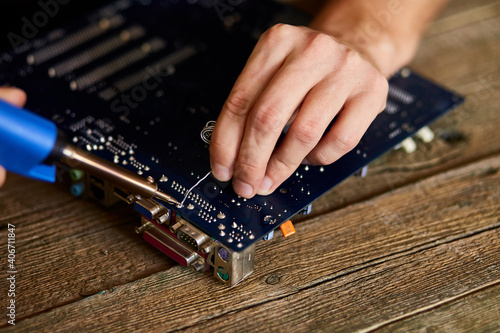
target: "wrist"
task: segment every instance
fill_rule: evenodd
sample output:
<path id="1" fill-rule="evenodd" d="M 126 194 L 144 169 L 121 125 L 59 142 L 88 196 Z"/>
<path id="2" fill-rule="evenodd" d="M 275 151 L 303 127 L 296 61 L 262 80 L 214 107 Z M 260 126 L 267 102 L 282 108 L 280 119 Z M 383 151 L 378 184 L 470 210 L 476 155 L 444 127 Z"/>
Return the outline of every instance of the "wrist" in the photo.
<path id="1" fill-rule="evenodd" d="M 311 23 L 311 28 L 328 34 L 335 38 L 338 42 L 347 45 L 359 53 L 385 76 L 389 77 L 400 68 L 410 62 L 416 51 L 420 37 L 419 29 L 414 29 L 410 26 L 401 23 L 380 11 L 378 12 L 368 4 L 361 2 L 356 5 L 352 3 L 334 1 L 327 5 Z"/>

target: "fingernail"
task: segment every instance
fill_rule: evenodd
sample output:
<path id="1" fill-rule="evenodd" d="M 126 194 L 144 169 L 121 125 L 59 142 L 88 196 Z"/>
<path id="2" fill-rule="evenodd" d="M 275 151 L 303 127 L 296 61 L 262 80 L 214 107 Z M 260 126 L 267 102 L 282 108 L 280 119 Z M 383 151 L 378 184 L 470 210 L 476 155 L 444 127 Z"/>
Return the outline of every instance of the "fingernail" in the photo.
<path id="1" fill-rule="evenodd" d="M 212 167 L 212 172 L 215 178 L 221 181 L 227 181 L 231 178 L 230 175 L 229 169 L 219 164 L 214 164 Z"/>
<path id="2" fill-rule="evenodd" d="M 233 186 L 234 191 L 239 195 L 246 198 L 251 198 L 253 195 L 253 187 L 250 185 L 238 179 L 234 181 Z"/>
<path id="3" fill-rule="evenodd" d="M 260 195 L 268 195 L 273 184 L 273 181 L 267 176 L 265 176 L 260 186 L 258 193 Z"/>

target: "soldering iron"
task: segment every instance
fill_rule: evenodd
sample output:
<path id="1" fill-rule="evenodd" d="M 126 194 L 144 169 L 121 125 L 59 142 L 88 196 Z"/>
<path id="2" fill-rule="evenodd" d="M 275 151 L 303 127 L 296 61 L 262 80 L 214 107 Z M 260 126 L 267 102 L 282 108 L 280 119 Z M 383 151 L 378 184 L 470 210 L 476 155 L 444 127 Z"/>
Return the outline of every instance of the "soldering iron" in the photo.
<path id="1" fill-rule="evenodd" d="M 81 170 L 107 181 L 130 192 L 131 194 L 145 198 L 155 198 L 170 204 L 180 204 L 176 199 L 158 190 L 158 186 L 152 178 L 144 178 L 136 174 L 89 153 L 68 143 L 63 134 L 59 132 L 54 123 L 29 111 L 22 109 L 0 100 L 0 165 L 10 171 L 31 178 L 55 183 L 56 175 L 56 168 L 53 162 L 59 162 L 69 167 Z"/>

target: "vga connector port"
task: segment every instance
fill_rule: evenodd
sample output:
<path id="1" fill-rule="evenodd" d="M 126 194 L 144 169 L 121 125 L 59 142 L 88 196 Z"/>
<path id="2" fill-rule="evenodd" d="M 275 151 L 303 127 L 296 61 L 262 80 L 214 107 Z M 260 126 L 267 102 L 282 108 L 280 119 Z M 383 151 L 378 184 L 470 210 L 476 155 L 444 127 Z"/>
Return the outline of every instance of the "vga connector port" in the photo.
<path id="1" fill-rule="evenodd" d="M 177 238 L 192 248 L 197 251 L 202 250 L 202 246 L 209 238 L 208 236 L 197 229 L 189 225 L 182 225 L 177 232 Z"/>

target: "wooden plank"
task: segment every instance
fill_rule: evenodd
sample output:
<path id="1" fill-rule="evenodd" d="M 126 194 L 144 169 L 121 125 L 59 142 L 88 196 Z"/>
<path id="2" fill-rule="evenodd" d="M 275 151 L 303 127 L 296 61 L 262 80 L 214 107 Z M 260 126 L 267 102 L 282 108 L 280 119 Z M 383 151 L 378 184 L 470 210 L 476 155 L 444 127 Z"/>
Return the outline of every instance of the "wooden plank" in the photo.
<path id="1" fill-rule="evenodd" d="M 489 332 L 500 331 L 500 280 L 499 280 L 454 299 L 450 301 L 446 301 L 428 309 L 419 309 L 418 314 L 399 320 L 388 323 L 382 323 L 376 327 L 370 328 L 365 331 L 370 332 L 370 331 L 393 332 L 462 332 Z"/>
<path id="2" fill-rule="evenodd" d="M 19 282 L 23 293 L 19 300 L 20 318 L 28 317 L 83 298 L 88 295 L 115 287 L 172 267 L 173 262 L 143 242 L 132 233 L 138 217 L 130 212 L 130 207 L 118 207 L 108 210 L 87 202 L 76 200 L 49 185 L 26 180 L 10 175 L 6 186 L 0 190 L 0 226 L 12 221 L 22 230 L 18 236 L 20 248 L 19 259 L 23 274 Z M 500 28 L 497 19 L 471 24 L 462 28 L 444 29 L 445 33 L 428 37 L 424 41 L 420 52 L 413 66 L 421 72 L 459 90 L 468 96 L 469 104 L 446 117 L 435 125 L 434 129 L 457 130 L 465 135 L 466 141 L 448 143 L 438 140 L 409 156 L 401 152 L 394 152 L 372 165 L 371 171 L 367 179 L 351 179 L 336 188 L 314 205 L 313 223 L 330 223 L 330 219 L 347 219 L 347 225 L 354 229 L 352 218 L 360 218 L 350 209 L 318 218 L 323 214 L 355 202 L 359 202 L 422 178 L 498 152 L 500 142 L 498 130 L 500 98 L 497 79 L 499 71 L 499 46 Z M 257 272 L 270 272 L 269 266 L 279 265 L 286 250 L 297 255 L 293 247 L 280 241 L 260 245 Z M 372 260 L 380 260 L 393 244 L 389 241 L 378 245 L 374 253 L 352 253 L 344 260 L 338 252 L 324 260 L 339 261 L 337 268 Z M 334 239 L 342 249 L 361 240 L 349 234 L 353 229 L 339 227 L 340 236 Z M 374 206 L 366 213 L 374 219 L 386 219 L 388 224 L 395 218 L 391 208 L 381 215 L 382 206 Z M 449 8 L 457 13 L 469 10 L 468 1 L 451 1 Z M 174 281 L 194 279 L 205 286 L 211 277 L 187 275 Z M 416 242 L 425 243 L 425 236 L 399 245 L 398 250 L 403 251 Z M 437 230 L 430 234 L 429 243 L 441 238 Z M 464 42 L 443 43 L 443 36 L 454 36 L 451 40 Z M 322 241 L 321 236 L 311 236 L 310 245 Z M 469 231 L 484 225 L 474 220 Z M 305 269 L 299 273 L 308 275 L 309 264 L 303 263 Z M 371 236 L 379 233 L 376 227 L 370 230 Z M 281 275 L 268 275 L 272 281 Z M 465 204 L 451 201 L 451 206 Z M 299 255 L 315 255 L 312 251 Z M 0 286 L 2 291 L 5 283 L 2 279 Z M 376 241 L 383 240 L 384 233 Z M 401 238 L 414 236 L 403 234 Z M 277 254 L 268 258 L 270 252 Z M 374 216 L 373 209 L 380 213 Z M 305 217 L 310 223 L 312 217 Z"/>
<path id="3" fill-rule="evenodd" d="M 40 331 L 81 329 L 91 330 L 156 330 L 169 331 L 183 328 L 203 331 L 260 329 L 265 322 L 267 328 L 276 330 L 291 327 L 300 330 L 342 328 L 347 330 L 360 329 L 402 314 L 462 293 L 500 278 L 498 263 L 500 256 L 499 218 L 500 156 L 448 172 L 297 226 L 297 235 L 287 239 L 279 238 L 260 247 L 257 254 L 256 272 L 241 284 L 232 289 L 227 289 L 205 275 L 201 275 L 176 267 L 103 292 L 79 302 L 69 304 L 18 322 L 15 329 L 19 331 Z M 280 318 L 275 317 L 279 309 Z"/>
<path id="4" fill-rule="evenodd" d="M 448 6 L 443 12 L 430 26 L 426 34 L 428 36 L 432 36 L 453 30 L 475 23 L 496 17 L 500 5 L 500 1 L 496 0 L 483 0 L 481 1 L 466 1 L 462 2 L 454 1 L 452 5 Z"/>
<path id="5" fill-rule="evenodd" d="M 83 234 L 90 233 L 131 220 L 128 214 L 129 209 L 122 206 L 116 206 L 108 210 L 92 202 L 76 199 L 67 192 L 53 185 L 26 179 L 10 174 L 7 179 L 7 184 L 0 190 L 0 209 L 1 213 L 0 222 L 3 226 L 7 222 L 16 224 L 23 231 L 18 240 L 18 244 L 28 248 L 40 246 L 76 234 Z M 104 222 L 107 217 L 109 221 Z M 115 219 L 110 218 L 114 215 Z"/>
<path id="6" fill-rule="evenodd" d="M 465 0 L 449 0 L 448 4 L 442 11 L 436 20 L 438 21 L 442 19 L 446 19 L 451 16 L 474 10 L 479 7 L 483 7 L 496 2 L 499 0 L 477 0 L 473 1 Z"/>
<path id="7" fill-rule="evenodd" d="M 19 275 L 16 282 L 19 293 L 17 300 L 20 318 L 32 315 L 60 305 L 76 301 L 98 292 L 171 267 L 176 263 L 143 241 L 134 233 L 134 226 L 138 224 L 139 216 L 128 205 L 119 205 L 108 209 L 89 201 L 75 199 L 68 193 L 50 184 L 32 181 L 9 175 L 6 186 L 0 190 L 0 212 L 1 238 L 6 239 L 6 224 L 11 223 L 16 226 L 16 264 Z M 0 245 L 0 253 L 6 253 L 6 242 Z M 0 291 L 6 286 L 6 281 L 0 281 Z M 28 196 L 25 192 L 28 185 L 30 190 Z"/>
<path id="8" fill-rule="evenodd" d="M 378 321 L 385 321 L 392 316 L 398 316 L 403 313 L 414 311 L 423 305 L 436 303 L 453 295 L 462 293 L 477 286 L 500 278 L 500 272 L 497 267 L 499 244 L 498 229 L 474 237 L 456 241 L 367 268 L 363 272 L 324 282 L 311 288 L 303 289 L 286 296 L 261 305 L 248 307 L 211 320 L 201 322 L 195 326 L 186 328 L 190 331 L 213 332 L 218 330 L 237 331 L 256 331 L 264 324 L 268 331 L 279 331 L 285 328 L 295 331 L 355 331 L 370 327 Z M 477 276 L 472 279 L 468 270 L 474 270 Z M 279 318 L 276 317 L 275 309 L 279 309 Z M 487 241 L 488 247 L 480 246 Z M 483 261 L 482 265 L 476 262 Z"/>

